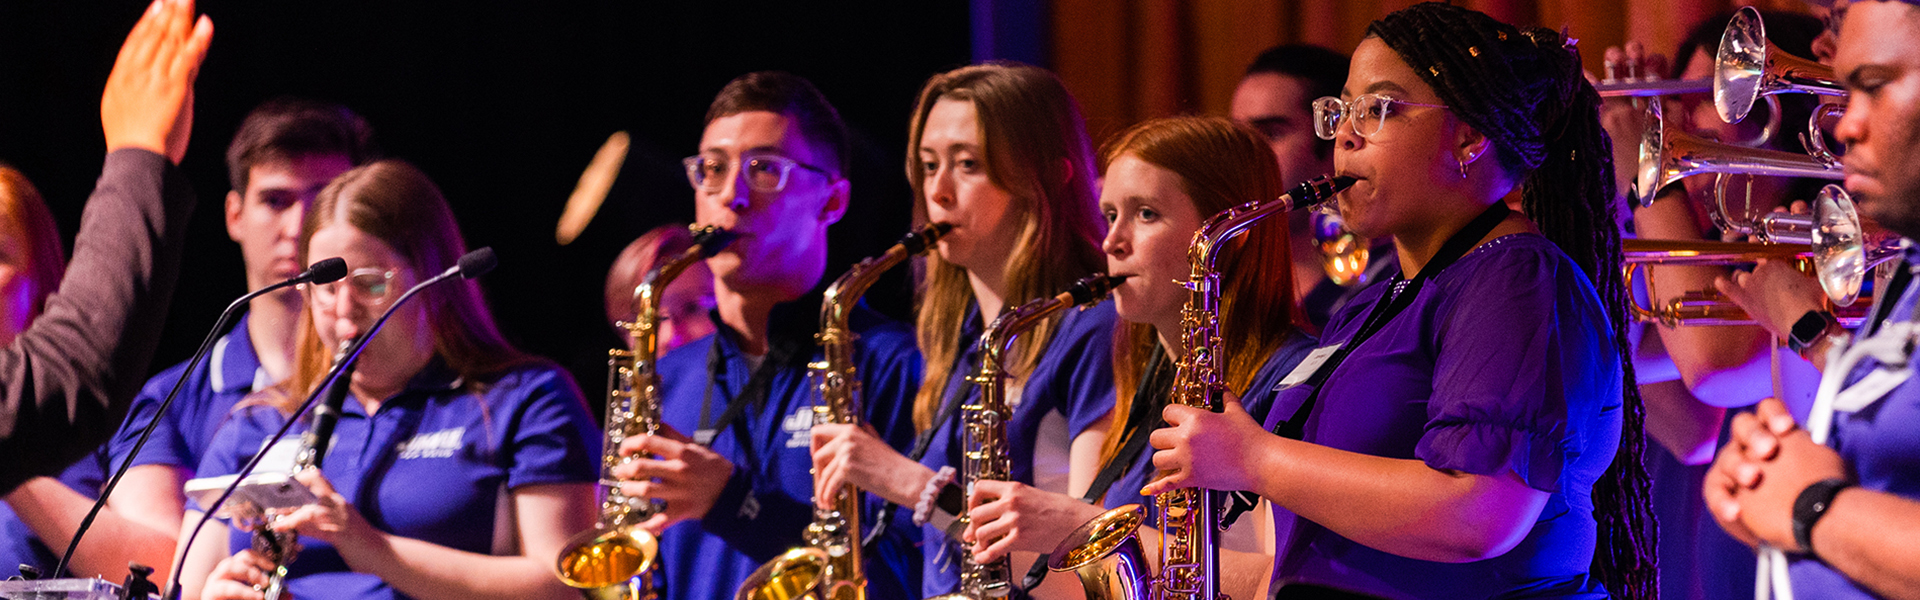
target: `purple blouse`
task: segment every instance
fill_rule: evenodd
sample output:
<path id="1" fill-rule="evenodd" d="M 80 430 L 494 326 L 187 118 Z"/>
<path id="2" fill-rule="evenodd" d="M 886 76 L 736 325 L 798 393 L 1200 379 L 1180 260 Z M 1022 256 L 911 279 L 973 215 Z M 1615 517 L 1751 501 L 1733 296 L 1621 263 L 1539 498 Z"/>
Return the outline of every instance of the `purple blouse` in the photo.
<path id="1" fill-rule="evenodd" d="M 1421 460 L 1433 468 L 1487 475 L 1510 469 L 1531 487 L 1552 494 L 1523 541 L 1499 557 L 1451 565 L 1402 557 L 1362 545 L 1276 506 L 1276 584 L 1303 583 L 1349 590 L 1387 598 L 1608 597 L 1589 572 L 1597 539 L 1590 492 L 1615 455 L 1621 434 L 1622 369 L 1607 316 L 1588 277 L 1550 241 L 1536 234 L 1515 234 L 1484 243 L 1428 281 L 1408 307 L 1347 357 L 1331 376 L 1304 428 L 1305 442 L 1381 457 Z M 1369 287 L 1330 321 L 1323 346 L 1349 341 L 1383 294 L 1401 280 L 1397 278 Z M 1295 414 L 1312 390 L 1297 384 L 1280 390 L 1265 425 L 1271 430 Z"/>

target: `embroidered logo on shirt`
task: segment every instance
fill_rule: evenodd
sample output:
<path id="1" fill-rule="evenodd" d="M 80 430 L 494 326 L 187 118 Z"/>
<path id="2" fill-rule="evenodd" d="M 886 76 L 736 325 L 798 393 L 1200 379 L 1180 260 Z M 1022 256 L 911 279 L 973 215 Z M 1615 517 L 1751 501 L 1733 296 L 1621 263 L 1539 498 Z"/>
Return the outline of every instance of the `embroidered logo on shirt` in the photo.
<path id="1" fill-rule="evenodd" d="M 411 439 L 399 445 L 398 458 L 402 460 L 424 458 L 445 458 L 452 457 L 457 449 L 462 448 L 465 428 L 457 427 L 429 433 L 417 434 Z"/>
<path id="2" fill-rule="evenodd" d="M 811 406 L 803 406 L 784 419 L 782 423 L 782 430 L 790 435 L 785 445 L 787 448 L 810 448 L 810 433 L 815 421 L 815 412 Z"/>

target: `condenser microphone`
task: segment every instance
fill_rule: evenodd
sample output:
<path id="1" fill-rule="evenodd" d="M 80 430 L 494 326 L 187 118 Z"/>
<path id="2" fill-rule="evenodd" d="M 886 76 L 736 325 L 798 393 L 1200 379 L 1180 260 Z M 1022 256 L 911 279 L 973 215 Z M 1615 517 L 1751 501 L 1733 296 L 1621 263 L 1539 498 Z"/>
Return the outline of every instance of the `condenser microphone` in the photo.
<path id="1" fill-rule="evenodd" d="M 159 405 L 125 460 L 103 487 L 101 493 L 72 537 L 69 544 L 51 575 L 56 578 L 65 572 L 80 541 L 93 523 L 109 497 L 141 451 L 182 388 L 188 377 L 204 359 L 214 342 L 238 313 L 239 308 L 261 296 L 290 286 L 308 283 L 322 284 L 336 281 L 346 276 L 348 271 L 345 261 L 337 256 L 316 261 L 307 269 L 294 277 L 251 292 L 232 302 L 222 313 L 167 395 Z"/>

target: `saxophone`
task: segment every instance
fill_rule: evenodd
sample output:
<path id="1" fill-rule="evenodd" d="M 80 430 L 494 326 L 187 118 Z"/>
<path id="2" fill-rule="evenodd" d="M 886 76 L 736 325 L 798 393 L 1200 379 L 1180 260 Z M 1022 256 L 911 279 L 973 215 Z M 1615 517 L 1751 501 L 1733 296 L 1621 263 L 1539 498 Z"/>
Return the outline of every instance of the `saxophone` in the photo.
<path id="1" fill-rule="evenodd" d="M 1218 492 L 1195 487 L 1170 490 L 1155 496 L 1162 536 L 1159 574 L 1152 573 L 1136 532 L 1145 520 L 1145 509 L 1137 503 L 1112 509 L 1070 533 L 1052 554 L 1048 568 L 1055 571 L 1074 571 L 1080 578 L 1089 600 L 1214 600 L 1227 598 L 1219 591 L 1218 534 L 1220 530 Z M 1222 359 L 1223 346 L 1218 320 L 1221 283 L 1216 263 L 1226 243 L 1265 217 L 1324 202 L 1354 182 L 1350 177 L 1323 177 L 1303 183 L 1274 201 L 1253 201 L 1218 213 L 1201 224 L 1189 247 L 1190 278 L 1183 285 L 1190 293 L 1182 312 L 1182 344 L 1187 350 L 1177 362 L 1170 402 L 1218 411 L 1225 387 Z"/>
<path id="2" fill-rule="evenodd" d="M 658 548 L 657 538 L 637 526 L 664 508 L 655 501 L 625 496 L 610 471 L 622 462 L 618 449 L 622 441 L 630 436 L 654 434 L 661 426 L 660 380 L 655 368 L 662 301 L 667 285 L 694 262 L 713 256 L 735 239 L 733 234 L 715 227 L 696 228 L 693 245 L 647 273 L 634 291 L 638 312 L 634 321 L 618 323 L 630 337 L 631 350 L 611 349 L 601 478 L 602 503 L 596 526 L 572 537 L 554 563 L 557 576 L 567 585 L 585 590 L 589 597 L 599 599 L 649 600 L 655 597 L 653 577 Z"/>
<path id="3" fill-rule="evenodd" d="M 311 427 L 302 435 L 301 449 L 296 456 L 292 473 L 321 467 L 335 427 L 342 410 L 357 363 L 349 364 L 342 368 L 342 363 L 349 358 L 347 352 L 355 343 L 356 339 L 347 339 L 340 342 L 329 371 L 340 370 L 333 384 L 326 391 L 321 403 L 315 407 L 310 416 Z M 252 549 L 272 564 L 273 569 L 268 572 L 268 582 L 263 592 L 266 599 L 278 599 L 285 589 L 288 566 L 296 558 L 299 551 L 298 532 L 291 530 L 275 530 L 270 527 L 275 516 L 269 513 L 261 512 L 241 521 L 252 521 Z"/>
<path id="4" fill-rule="evenodd" d="M 815 508 L 814 520 L 803 533 L 807 546 L 793 548 L 761 566 L 737 589 L 735 600 L 784 600 L 803 597 L 814 600 L 864 600 L 866 582 L 860 542 L 860 490 L 850 484 L 832 491 L 831 509 Z M 814 408 L 816 424 L 859 424 L 861 420 L 861 383 L 854 366 L 854 335 L 848 322 L 860 296 L 887 270 L 931 248 L 952 226 L 945 223 L 932 223 L 909 233 L 881 255 L 861 261 L 835 281 L 825 292 L 820 315 L 821 327 L 817 337 L 824 359 L 808 365 L 821 398 Z"/>
<path id="5" fill-rule="evenodd" d="M 970 380 L 981 390 L 978 401 L 962 405 L 966 435 L 963 448 L 963 475 L 970 495 L 977 480 L 1009 480 L 1011 467 L 1006 425 L 1013 412 L 1004 394 L 1005 366 L 1011 346 L 1020 335 L 1069 307 L 1088 308 L 1104 300 L 1113 287 L 1126 278 L 1097 274 L 1078 281 L 1067 291 L 1056 296 L 1035 299 L 997 317 L 986 329 L 976 345 L 982 362 Z M 939 596 L 935 600 L 984 600 L 1009 597 L 1014 589 L 1010 558 L 1004 557 L 990 563 L 976 563 L 969 552 L 963 552 L 960 585 L 958 593 Z M 962 513 L 954 527 L 964 530 L 970 519 Z"/>

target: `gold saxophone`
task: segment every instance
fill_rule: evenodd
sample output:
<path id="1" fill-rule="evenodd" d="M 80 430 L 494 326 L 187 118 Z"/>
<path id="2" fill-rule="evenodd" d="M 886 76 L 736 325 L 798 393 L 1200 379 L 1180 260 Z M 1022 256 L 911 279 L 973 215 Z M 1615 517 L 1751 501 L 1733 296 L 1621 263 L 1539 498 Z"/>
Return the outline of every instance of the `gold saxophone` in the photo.
<path id="1" fill-rule="evenodd" d="M 815 518 L 803 534 L 807 545 L 793 548 L 761 566 L 737 589 L 735 600 L 784 600 L 802 598 L 817 600 L 864 600 L 866 581 L 860 543 L 860 490 L 849 483 L 832 492 L 831 509 L 815 508 Z M 856 372 L 850 317 L 860 297 L 884 272 L 933 246 L 952 226 L 945 223 L 932 223 L 909 233 L 883 254 L 863 260 L 837 279 L 824 294 L 817 337 L 824 359 L 808 365 L 821 397 L 815 408 L 815 424 L 861 424 L 861 383 Z"/>
<path id="2" fill-rule="evenodd" d="M 1215 491 L 1195 487 L 1174 489 L 1155 496 L 1162 535 L 1159 575 L 1152 572 L 1136 532 L 1145 520 L 1145 509 L 1136 503 L 1112 509 L 1070 533 L 1051 555 L 1049 568 L 1055 571 L 1074 571 L 1080 578 L 1089 600 L 1225 600 L 1219 589 L 1218 542 L 1220 504 Z M 1178 359 L 1170 403 L 1218 411 L 1225 387 L 1222 358 L 1223 346 L 1218 320 L 1221 281 L 1216 265 L 1225 243 L 1268 216 L 1323 202 L 1354 182 L 1350 177 L 1323 177 L 1304 183 L 1273 201 L 1255 201 L 1222 211 L 1201 224 L 1189 246 L 1190 278 L 1184 285 L 1190 294 L 1182 314 L 1182 344 L 1188 350 Z"/>
<path id="3" fill-rule="evenodd" d="M 601 478 L 602 501 L 597 525 L 572 537 L 555 562 L 556 575 L 567 585 L 585 590 L 589 597 L 604 600 L 650 600 L 655 597 L 653 575 L 657 565 L 658 539 L 637 526 L 665 508 L 655 501 L 624 495 L 611 471 L 623 461 L 618 452 L 622 440 L 634 435 L 651 435 L 661 428 L 660 382 L 656 367 L 662 301 L 666 287 L 691 264 L 717 254 L 736 236 L 718 227 L 695 228 L 693 246 L 647 273 L 635 290 L 636 319 L 618 324 L 630 336 L 631 350 L 614 349 L 609 352 L 609 385 Z"/>
<path id="4" fill-rule="evenodd" d="M 1020 335 L 1069 307 L 1088 308 L 1104 300 L 1113 287 L 1126 278 L 1097 274 L 1078 281 L 1067 291 L 1056 296 L 1035 299 L 997 317 L 986 329 L 977 344 L 981 361 L 977 371 L 970 379 L 981 391 L 978 401 L 962 405 L 965 427 L 962 475 L 970 494 L 974 489 L 973 482 L 984 480 L 1008 480 L 1011 476 L 1010 452 L 1005 425 L 1013 413 L 1005 394 L 1005 366 L 1011 346 Z M 970 552 L 963 551 L 959 592 L 938 597 L 932 600 L 984 600 L 1009 597 L 1013 591 L 1011 563 L 1007 556 L 989 563 L 976 563 Z M 963 513 L 954 527 L 964 529 L 970 519 Z"/>

